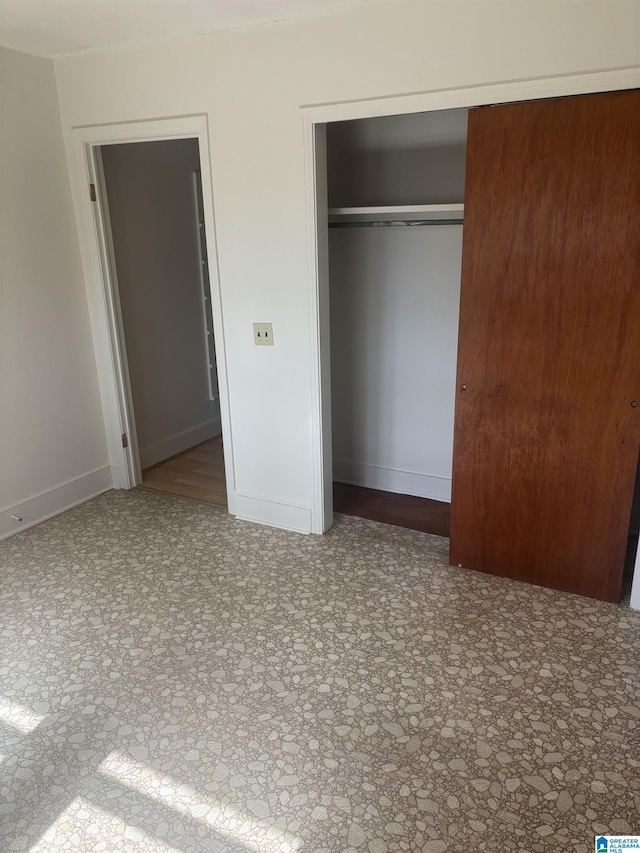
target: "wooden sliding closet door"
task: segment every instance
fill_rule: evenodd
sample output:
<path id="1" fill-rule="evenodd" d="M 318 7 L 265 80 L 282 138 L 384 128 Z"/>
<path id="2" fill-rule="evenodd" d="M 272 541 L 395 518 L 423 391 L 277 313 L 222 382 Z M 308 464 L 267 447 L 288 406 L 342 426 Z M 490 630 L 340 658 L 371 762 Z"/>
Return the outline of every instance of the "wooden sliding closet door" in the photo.
<path id="1" fill-rule="evenodd" d="M 462 280 L 455 428 L 450 563 L 610 601 L 618 601 L 640 441 L 640 319 L 640 90 L 475 108 L 469 115 Z"/>

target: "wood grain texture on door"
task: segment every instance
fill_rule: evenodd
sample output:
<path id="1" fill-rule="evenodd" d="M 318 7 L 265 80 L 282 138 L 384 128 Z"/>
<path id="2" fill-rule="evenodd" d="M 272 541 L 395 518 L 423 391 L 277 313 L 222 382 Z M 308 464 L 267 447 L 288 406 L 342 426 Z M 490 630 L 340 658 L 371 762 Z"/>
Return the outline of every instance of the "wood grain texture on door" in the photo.
<path id="1" fill-rule="evenodd" d="M 631 405 L 640 398 L 640 90 L 477 108 L 469 113 L 460 324 L 455 424 L 450 563 L 609 601 L 618 602 L 640 442 L 640 409 Z"/>

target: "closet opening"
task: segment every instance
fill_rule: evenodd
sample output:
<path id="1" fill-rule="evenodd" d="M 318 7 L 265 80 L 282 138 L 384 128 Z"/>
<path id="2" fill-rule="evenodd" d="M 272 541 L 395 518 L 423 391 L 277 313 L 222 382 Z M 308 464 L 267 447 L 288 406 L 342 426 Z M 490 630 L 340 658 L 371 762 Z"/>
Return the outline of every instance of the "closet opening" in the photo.
<path id="1" fill-rule="evenodd" d="M 467 119 L 468 109 L 456 109 L 327 123 L 327 152 L 328 232 L 334 510 L 448 537 L 451 493 L 454 413 L 462 246 Z"/>
<path id="2" fill-rule="evenodd" d="M 122 439 L 132 445 L 137 486 L 225 507 L 227 501 L 220 406 L 207 254 L 207 244 L 198 143 L 197 138 L 101 145 L 96 151 L 98 190 L 105 224 L 107 251 L 119 341 L 122 354 L 131 434 Z"/>
<path id="3" fill-rule="evenodd" d="M 441 485 L 423 498 L 451 504 L 449 564 L 611 602 L 620 601 L 625 549 L 632 568 L 635 537 L 631 509 L 638 448 L 637 389 L 638 362 L 631 321 L 640 307 L 633 287 L 633 252 L 639 221 L 629 188 L 637 186 L 637 123 L 628 123 L 639 95 L 629 84 L 596 86 L 586 77 L 579 86 L 569 79 L 523 89 L 515 85 L 306 106 L 304 115 L 309 233 L 315 242 L 309 254 L 314 419 L 312 425 L 314 492 L 311 523 L 315 532 L 327 531 L 340 504 L 339 490 L 371 489 L 352 498 L 354 502 L 373 497 L 386 508 L 401 495 L 410 500 L 425 495 L 416 484 Z M 451 362 L 449 425 L 455 410 L 455 456 L 439 453 L 453 462 L 449 470 L 414 466 L 408 459 L 419 396 L 427 388 L 425 364 L 446 365 L 446 358 L 428 359 L 406 340 L 417 324 L 419 341 L 441 342 L 447 328 L 414 321 L 415 302 L 399 304 L 404 278 L 385 252 L 362 252 L 342 245 L 354 235 L 404 235 L 439 229 L 464 228 L 464 261 L 459 290 L 459 341 Z M 428 144 L 408 130 L 410 123 L 466 114 L 460 138 L 435 133 Z M 460 153 L 460 195 L 432 196 L 450 171 L 456 146 Z M 417 445 L 424 453 L 438 420 L 432 400 Z M 640 575 L 634 571 L 630 606 L 640 608 Z M 595 240 L 584 231 L 584 209 L 592 210 Z M 609 138 L 629 140 L 619 144 L 620 157 L 612 166 Z M 395 404 L 408 385 L 411 415 Z M 402 165 L 413 161 L 425 165 L 403 180 Z M 452 205 L 458 205 L 464 225 L 454 221 Z M 607 231 L 610 221 L 621 222 L 612 239 Z M 391 141 L 385 130 L 406 125 Z M 430 174 L 435 178 L 425 194 L 423 179 Z M 426 148 L 438 165 L 429 171 Z M 375 288 L 385 274 L 392 284 Z M 370 289 L 352 282 L 363 278 Z"/>

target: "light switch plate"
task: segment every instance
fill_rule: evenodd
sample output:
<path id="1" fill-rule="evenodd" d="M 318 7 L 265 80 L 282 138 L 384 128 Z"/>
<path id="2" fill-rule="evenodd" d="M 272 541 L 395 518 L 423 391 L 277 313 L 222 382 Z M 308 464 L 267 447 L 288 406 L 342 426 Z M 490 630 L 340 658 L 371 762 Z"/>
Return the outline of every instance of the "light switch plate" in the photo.
<path id="1" fill-rule="evenodd" d="M 273 346 L 273 340 L 272 323 L 254 323 L 253 326 L 255 345 L 262 346 Z"/>

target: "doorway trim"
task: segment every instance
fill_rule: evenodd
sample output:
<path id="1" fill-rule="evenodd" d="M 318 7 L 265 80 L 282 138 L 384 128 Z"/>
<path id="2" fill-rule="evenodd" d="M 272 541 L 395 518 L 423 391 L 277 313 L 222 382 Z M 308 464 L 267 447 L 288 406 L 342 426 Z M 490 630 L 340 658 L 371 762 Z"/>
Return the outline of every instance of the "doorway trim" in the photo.
<path id="1" fill-rule="evenodd" d="M 111 251 L 110 223 L 99 147 L 107 145 L 196 138 L 199 150 L 205 225 L 209 248 L 208 257 L 210 292 L 216 348 L 228 511 L 235 515 L 235 475 L 222 299 L 220 285 L 208 127 L 206 114 L 172 118 L 71 128 L 69 160 L 72 194 L 78 230 L 109 460 L 114 488 L 133 489 L 141 479 L 135 439 L 135 426 L 115 272 Z M 89 185 L 94 184 L 96 194 L 95 203 L 90 197 Z M 124 446 L 123 433 L 129 437 L 128 446 Z"/>
<path id="2" fill-rule="evenodd" d="M 640 65 L 613 70 L 525 80 L 463 88 L 453 88 L 355 100 L 302 105 L 300 109 L 302 115 L 305 168 L 305 203 L 308 239 L 308 287 L 310 311 L 310 334 L 313 490 L 312 497 L 312 533 L 324 533 L 333 524 L 332 478 L 329 289 L 327 207 L 326 140 L 326 123 L 340 121 L 490 105 L 502 103 L 640 88 Z M 640 608 L 640 570 L 635 573 L 631 605 Z M 640 551 L 635 567 L 640 568 Z"/>

